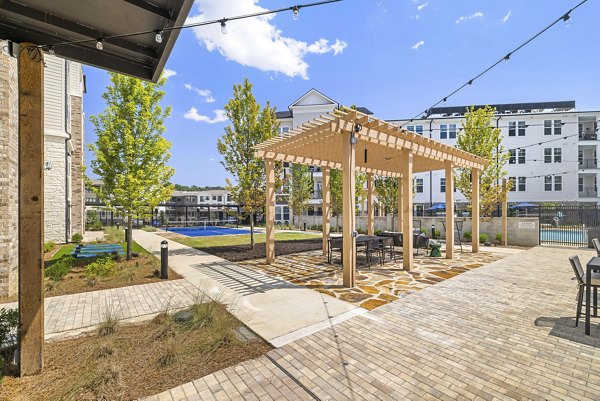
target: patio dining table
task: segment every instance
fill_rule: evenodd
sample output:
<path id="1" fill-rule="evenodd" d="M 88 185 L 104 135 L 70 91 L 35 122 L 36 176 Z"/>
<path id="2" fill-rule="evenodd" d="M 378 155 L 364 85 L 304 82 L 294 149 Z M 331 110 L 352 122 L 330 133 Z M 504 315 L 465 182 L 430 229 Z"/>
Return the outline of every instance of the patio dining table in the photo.
<path id="1" fill-rule="evenodd" d="M 585 326 L 585 334 L 590 336 L 590 326 L 591 324 L 590 319 L 591 299 L 592 285 L 591 287 L 592 273 L 595 272 L 600 272 L 600 257 L 596 256 L 589 261 L 586 266 L 586 303 Z"/>

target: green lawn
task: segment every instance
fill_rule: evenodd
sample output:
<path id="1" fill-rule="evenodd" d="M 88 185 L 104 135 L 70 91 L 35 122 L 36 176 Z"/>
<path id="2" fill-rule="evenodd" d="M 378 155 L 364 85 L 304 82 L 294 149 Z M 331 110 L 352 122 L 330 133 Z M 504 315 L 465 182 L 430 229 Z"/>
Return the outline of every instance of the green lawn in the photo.
<path id="1" fill-rule="evenodd" d="M 250 243 L 250 234 L 246 235 L 215 236 L 197 237 L 177 237 L 172 239 L 180 243 L 197 249 L 213 247 L 242 245 Z M 277 232 L 274 238 L 278 241 L 301 240 L 319 238 L 321 235 L 309 233 L 285 232 Z M 266 234 L 254 234 L 255 243 L 265 243 Z"/>

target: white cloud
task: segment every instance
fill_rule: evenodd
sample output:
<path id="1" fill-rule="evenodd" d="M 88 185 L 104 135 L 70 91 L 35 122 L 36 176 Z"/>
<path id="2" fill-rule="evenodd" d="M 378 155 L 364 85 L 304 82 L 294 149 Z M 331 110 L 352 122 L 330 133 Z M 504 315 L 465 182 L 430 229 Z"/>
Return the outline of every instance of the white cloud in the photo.
<path id="1" fill-rule="evenodd" d="M 267 15 L 258 17 L 227 22 L 228 34 L 222 35 L 218 24 L 193 28 L 196 39 L 210 51 L 216 50 L 226 58 L 242 65 L 256 68 L 263 71 L 279 72 L 291 77 L 299 76 L 308 80 L 308 64 L 305 58 L 308 54 L 321 54 L 332 53 L 334 56 L 343 52 L 347 45 L 345 41 L 337 39 L 331 44 L 329 40 L 322 38 L 313 43 L 309 43 L 285 36 L 272 22 L 274 15 Z M 194 23 L 210 20 L 216 20 L 228 16 L 254 13 L 266 10 L 258 5 L 256 0 L 240 0 L 234 1 L 212 0 L 197 0 L 196 4 L 201 12 L 188 18 L 187 23 Z"/>
<path id="2" fill-rule="evenodd" d="M 477 18 L 483 18 L 484 14 L 481 12 L 476 12 L 468 16 L 462 16 L 457 20 L 456 21 L 457 24 L 463 22 Z"/>
<path id="3" fill-rule="evenodd" d="M 228 120 L 225 113 L 225 110 L 214 110 L 215 115 L 214 119 L 207 116 L 199 114 L 197 108 L 193 107 L 184 114 L 184 118 L 195 121 L 200 122 L 205 122 L 211 124 L 223 122 Z"/>
<path id="4" fill-rule="evenodd" d="M 411 49 L 417 50 L 418 49 L 426 43 L 422 40 L 421 40 L 411 47 Z"/>
<path id="5" fill-rule="evenodd" d="M 511 16 L 512 12 L 510 9 L 507 14 L 499 21 L 502 23 L 506 23 L 509 19 Z"/>
<path id="6" fill-rule="evenodd" d="M 177 71 L 169 69 L 165 68 L 163 71 L 163 77 L 167 79 L 178 74 L 175 72 Z"/>
<path id="7" fill-rule="evenodd" d="M 418 11 L 422 11 L 424 8 L 428 6 L 428 3 L 425 3 L 421 4 L 417 7 Z"/>
<path id="8" fill-rule="evenodd" d="M 204 99 L 207 103 L 211 103 L 215 102 L 215 98 L 213 97 L 212 96 L 211 91 L 207 89 L 201 89 L 191 85 L 190 83 L 183 84 L 185 85 L 183 86 L 188 90 L 196 92 L 199 96 L 203 97 Z"/>

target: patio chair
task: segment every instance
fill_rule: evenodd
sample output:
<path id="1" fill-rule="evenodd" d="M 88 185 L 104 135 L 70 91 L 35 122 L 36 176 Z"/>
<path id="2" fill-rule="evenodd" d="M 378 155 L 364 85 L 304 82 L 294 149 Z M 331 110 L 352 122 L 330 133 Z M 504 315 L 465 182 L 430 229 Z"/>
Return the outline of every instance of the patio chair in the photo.
<path id="1" fill-rule="evenodd" d="M 378 236 L 383 237 L 389 237 L 393 238 L 393 245 L 396 247 L 402 247 L 403 243 L 402 242 L 403 240 L 402 233 L 398 232 L 395 232 L 385 231 Z"/>
<path id="2" fill-rule="evenodd" d="M 386 252 L 389 252 L 390 258 L 390 260 L 394 260 L 395 263 L 396 261 L 395 244 L 395 238 L 393 237 L 385 237 L 381 239 L 380 240 L 381 256 L 382 266 L 384 261 Z"/>
<path id="3" fill-rule="evenodd" d="M 419 249 L 423 248 L 423 249 L 427 248 L 429 241 L 429 240 L 425 235 L 421 234 L 414 234 L 413 241 L 413 247 L 417 249 L 416 255 L 419 255 Z"/>
<path id="4" fill-rule="evenodd" d="M 336 237 L 334 238 L 329 238 L 328 243 L 328 263 L 331 264 L 332 262 L 333 251 L 339 251 L 342 258 L 343 256 L 343 238 L 341 237 Z"/>
<path id="5" fill-rule="evenodd" d="M 569 257 L 570 263 L 575 274 L 575 278 L 577 281 L 578 292 L 577 293 L 577 301 L 576 322 L 575 326 L 577 327 L 582 310 L 586 279 L 583 268 L 577 255 Z M 597 317 L 597 291 L 600 286 L 600 273 L 593 273 L 591 283 L 594 291 L 593 302 L 593 308 L 594 312 L 593 315 Z"/>
<path id="6" fill-rule="evenodd" d="M 600 240 L 597 238 L 593 238 L 592 241 L 592 243 L 596 251 L 598 256 L 600 256 Z"/>
<path id="7" fill-rule="evenodd" d="M 366 262 L 367 267 L 370 268 L 372 259 L 372 254 L 379 254 L 380 260 L 380 264 L 382 264 L 383 257 L 381 256 L 382 250 L 381 241 L 378 239 L 374 239 L 366 242 L 365 248 Z"/>

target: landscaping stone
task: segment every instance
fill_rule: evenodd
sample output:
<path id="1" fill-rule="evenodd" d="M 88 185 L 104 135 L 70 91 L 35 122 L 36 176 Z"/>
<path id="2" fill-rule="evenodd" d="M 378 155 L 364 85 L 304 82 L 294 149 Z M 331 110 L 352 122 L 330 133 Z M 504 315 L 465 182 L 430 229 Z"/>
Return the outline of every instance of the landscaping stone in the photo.
<path id="1" fill-rule="evenodd" d="M 183 310 L 175 313 L 173 316 L 174 321 L 178 323 L 185 323 L 190 321 L 193 320 L 194 316 L 192 311 L 188 310 Z"/>

